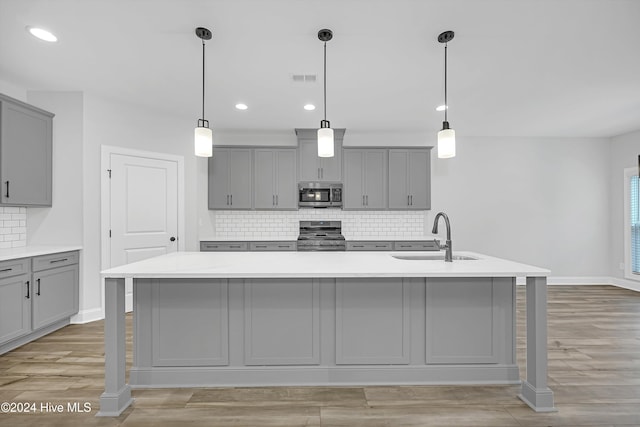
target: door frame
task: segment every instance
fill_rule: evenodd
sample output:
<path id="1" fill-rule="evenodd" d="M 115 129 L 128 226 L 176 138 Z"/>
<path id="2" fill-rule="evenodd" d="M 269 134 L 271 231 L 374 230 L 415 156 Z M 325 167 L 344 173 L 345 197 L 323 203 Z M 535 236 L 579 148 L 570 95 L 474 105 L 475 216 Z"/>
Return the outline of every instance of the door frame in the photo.
<path id="1" fill-rule="evenodd" d="M 101 145 L 101 166 L 100 170 L 101 182 L 100 188 L 101 198 L 101 239 L 101 266 L 100 271 L 110 267 L 111 260 L 110 239 L 109 234 L 111 219 L 110 205 L 111 189 L 109 173 L 110 166 L 110 158 L 112 154 L 134 157 L 148 158 L 157 160 L 174 161 L 177 165 L 177 196 L 178 200 L 177 225 L 177 251 L 185 251 L 185 201 L 184 166 L 184 157 L 179 155 L 147 151 L 114 146 Z M 104 314 L 104 279 L 101 279 L 101 293 L 102 309 Z"/>

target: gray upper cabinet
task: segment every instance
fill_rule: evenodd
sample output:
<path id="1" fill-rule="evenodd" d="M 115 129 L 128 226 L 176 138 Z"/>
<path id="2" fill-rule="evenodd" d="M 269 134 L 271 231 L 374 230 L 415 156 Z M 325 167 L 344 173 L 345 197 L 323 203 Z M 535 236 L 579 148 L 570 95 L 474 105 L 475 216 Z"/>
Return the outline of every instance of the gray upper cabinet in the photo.
<path id="1" fill-rule="evenodd" d="M 0 94 L 0 175 L 2 187 L 0 199 L 0 204 L 5 205 L 34 206 L 51 206 L 52 202 L 52 130 L 53 114 Z"/>
<path id="2" fill-rule="evenodd" d="M 225 209 L 244 210 L 252 208 L 252 149 L 218 148 L 214 147 L 213 157 L 209 158 L 208 187 L 208 201 L 209 209 Z"/>
<path id="3" fill-rule="evenodd" d="M 342 144 L 344 133 L 344 129 L 334 129 L 334 139 L 335 143 L 334 152 L 334 157 L 326 158 L 322 158 L 317 155 L 317 129 L 296 129 L 296 133 L 298 137 L 298 181 L 321 182 L 325 181 L 330 182 L 342 181 Z"/>
<path id="4" fill-rule="evenodd" d="M 430 149 L 390 149 L 388 162 L 389 168 L 389 209 L 419 210 L 430 209 Z"/>
<path id="5" fill-rule="evenodd" d="M 296 193 L 297 189 L 296 180 L 296 149 L 255 149 L 254 154 L 255 163 L 254 174 L 254 207 L 257 209 L 270 209 L 293 210 L 297 209 L 297 202 Z"/>
<path id="6" fill-rule="evenodd" d="M 387 177 L 387 150 L 383 149 L 344 149 L 344 209 L 385 209 L 387 205 L 386 199 Z"/>

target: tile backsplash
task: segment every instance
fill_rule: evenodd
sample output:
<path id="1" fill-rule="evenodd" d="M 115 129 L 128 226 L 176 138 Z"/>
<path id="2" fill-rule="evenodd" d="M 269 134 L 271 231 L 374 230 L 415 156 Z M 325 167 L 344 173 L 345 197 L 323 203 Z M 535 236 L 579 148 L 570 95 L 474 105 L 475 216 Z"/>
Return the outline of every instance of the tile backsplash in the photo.
<path id="1" fill-rule="evenodd" d="M 27 231 L 26 224 L 26 207 L 0 207 L 0 248 L 9 248 L 26 246 L 26 235 Z"/>
<path id="2" fill-rule="evenodd" d="M 215 228 L 215 238 L 246 240 L 256 239 L 295 240 L 299 233 L 299 220 L 342 220 L 342 233 L 347 239 L 370 238 L 403 238 L 420 237 L 425 234 L 425 211 L 346 211 L 338 209 L 301 209 L 297 211 L 213 211 Z"/>

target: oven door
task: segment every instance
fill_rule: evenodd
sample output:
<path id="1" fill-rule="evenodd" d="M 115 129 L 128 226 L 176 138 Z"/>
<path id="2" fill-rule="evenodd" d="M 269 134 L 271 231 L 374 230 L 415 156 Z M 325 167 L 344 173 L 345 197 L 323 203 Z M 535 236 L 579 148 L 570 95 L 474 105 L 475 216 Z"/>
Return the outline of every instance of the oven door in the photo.
<path id="1" fill-rule="evenodd" d="M 299 201 L 298 205 L 301 207 L 322 207 L 330 205 L 330 189 L 317 189 L 303 188 L 299 190 Z"/>

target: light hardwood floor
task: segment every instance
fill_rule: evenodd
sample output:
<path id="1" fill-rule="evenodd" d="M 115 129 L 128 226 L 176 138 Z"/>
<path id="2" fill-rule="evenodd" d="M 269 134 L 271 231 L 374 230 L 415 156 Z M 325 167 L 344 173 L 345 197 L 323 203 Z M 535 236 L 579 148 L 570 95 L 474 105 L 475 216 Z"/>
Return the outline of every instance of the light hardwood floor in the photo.
<path id="1" fill-rule="evenodd" d="M 608 286 L 551 286 L 549 290 L 549 384 L 555 393 L 558 413 L 536 414 L 516 398 L 518 386 L 480 386 L 319 387 L 185 389 L 134 390 L 135 404 L 118 418 L 96 418 L 99 397 L 103 390 L 103 322 L 70 326 L 0 357 L 0 402 L 36 403 L 37 414 L 0 414 L 0 426 L 337 426 L 610 426 L 640 426 L 640 293 Z M 524 287 L 518 287 L 518 357 L 522 375 L 524 370 Z M 66 405 L 75 402 L 91 404 L 90 412 L 68 413 Z M 65 413 L 41 412 L 40 405 L 48 403 L 64 405 Z"/>

